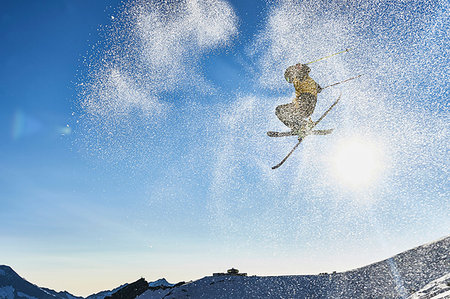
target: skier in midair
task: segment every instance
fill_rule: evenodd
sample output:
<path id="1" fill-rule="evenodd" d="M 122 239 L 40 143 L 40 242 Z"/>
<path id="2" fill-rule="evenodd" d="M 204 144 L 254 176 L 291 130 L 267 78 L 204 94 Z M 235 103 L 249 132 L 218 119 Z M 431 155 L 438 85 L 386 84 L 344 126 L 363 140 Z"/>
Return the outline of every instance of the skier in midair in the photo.
<path id="1" fill-rule="evenodd" d="M 293 148 L 283 159 L 280 163 L 271 168 L 276 169 L 284 163 L 300 144 L 305 137 L 309 135 L 327 135 L 332 133 L 333 129 L 321 130 L 314 129 L 338 103 L 341 97 L 339 96 L 335 101 L 315 122 L 309 117 L 313 114 L 317 101 L 317 96 L 323 89 L 338 85 L 348 81 L 353 80 L 362 76 L 362 74 L 334 83 L 323 88 L 312 79 L 309 76 L 310 69 L 308 65 L 349 51 L 349 48 L 344 50 L 321 58 L 306 64 L 299 63 L 288 67 L 285 71 L 285 78 L 288 83 L 293 83 L 295 90 L 295 97 L 291 103 L 277 106 L 274 114 L 292 131 L 288 132 L 267 131 L 268 137 L 277 137 L 298 136 L 298 142 Z"/>
<path id="2" fill-rule="evenodd" d="M 280 120 L 282 122 L 294 132 L 297 132 L 308 125 L 314 124 L 310 117 L 313 113 L 317 102 L 317 94 L 321 92 L 322 88 L 311 78 L 309 76 L 310 68 L 305 64 L 298 64 L 290 66 L 285 70 L 285 78 L 288 83 L 293 83 L 295 90 L 295 97 L 291 103 L 277 106 L 275 113 Z"/>

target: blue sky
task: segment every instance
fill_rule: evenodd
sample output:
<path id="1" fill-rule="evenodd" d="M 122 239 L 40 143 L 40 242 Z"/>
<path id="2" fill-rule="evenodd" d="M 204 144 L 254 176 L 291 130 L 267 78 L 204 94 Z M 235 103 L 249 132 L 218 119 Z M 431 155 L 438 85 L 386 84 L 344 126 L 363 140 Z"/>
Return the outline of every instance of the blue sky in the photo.
<path id="1" fill-rule="evenodd" d="M 448 234 L 448 69 L 448 2 L 421 3 L 380 1 L 346 5 L 337 2 L 279 1 L 218 1 L 208 6 L 194 1 L 167 7 L 155 4 L 140 6 L 135 2 L 101 1 L 1 1 L 0 83 L 0 213 L 1 263 L 9 265 L 35 284 L 85 295 L 145 276 L 150 281 L 165 276 L 169 281 L 190 280 L 234 267 L 255 275 L 304 274 L 346 270 L 370 263 Z M 292 100 L 293 89 L 281 76 L 288 65 L 312 60 L 352 47 L 350 52 L 311 65 L 311 76 L 323 86 L 363 73 L 362 78 L 322 92 L 313 118 L 317 118 L 341 93 L 343 98 L 321 127 L 337 129 L 331 136 L 308 137 L 286 164 L 276 171 L 270 169 L 295 145 L 295 139 L 271 139 L 264 134 L 269 130 L 285 130 L 274 114 L 275 106 Z M 338 166 L 346 158 L 350 167 Z"/>

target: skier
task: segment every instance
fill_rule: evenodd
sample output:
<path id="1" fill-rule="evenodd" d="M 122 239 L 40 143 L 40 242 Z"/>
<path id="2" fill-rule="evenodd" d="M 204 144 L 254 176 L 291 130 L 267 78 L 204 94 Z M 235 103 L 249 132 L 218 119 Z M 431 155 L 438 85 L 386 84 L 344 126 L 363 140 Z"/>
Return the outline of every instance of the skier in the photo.
<path id="1" fill-rule="evenodd" d="M 292 103 L 277 106 L 275 113 L 280 120 L 282 122 L 294 132 L 298 132 L 307 126 L 313 126 L 314 124 L 310 117 L 313 113 L 317 102 L 317 94 L 321 92 L 322 88 L 311 78 L 309 76 L 310 68 L 305 64 L 298 64 L 287 67 L 284 75 L 287 82 L 289 83 L 293 83 L 295 90 L 295 97 Z"/>
<path id="2" fill-rule="evenodd" d="M 305 64 L 298 63 L 287 68 L 284 75 L 288 83 L 293 83 L 295 90 L 295 97 L 291 103 L 277 106 L 275 113 L 279 120 L 292 130 L 289 132 L 284 132 L 268 131 L 267 134 L 270 137 L 277 137 L 298 136 L 298 142 L 288 154 L 284 158 L 280 163 L 271 168 L 276 169 L 284 163 L 300 144 L 305 137 L 309 135 L 327 135 L 332 133 L 333 129 L 323 130 L 313 130 L 326 116 L 340 100 L 340 95 L 337 99 L 315 122 L 309 117 L 313 114 L 317 101 L 317 94 L 324 89 L 341 84 L 345 82 L 359 78 L 362 74 L 342 81 L 334 83 L 323 88 L 312 79 L 309 76 L 310 69 L 308 65 L 349 51 L 350 49 L 345 50 L 316 60 Z"/>

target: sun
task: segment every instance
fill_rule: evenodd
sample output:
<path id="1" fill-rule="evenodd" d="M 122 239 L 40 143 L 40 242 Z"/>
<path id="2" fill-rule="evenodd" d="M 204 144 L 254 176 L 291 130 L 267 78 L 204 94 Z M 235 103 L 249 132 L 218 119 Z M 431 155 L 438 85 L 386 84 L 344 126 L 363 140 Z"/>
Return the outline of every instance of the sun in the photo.
<path id="1" fill-rule="evenodd" d="M 359 188 L 368 187 L 376 181 L 385 165 L 383 161 L 381 147 L 375 143 L 362 139 L 347 139 L 340 142 L 337 146 L 333 160 L 333 171 L 335 175 L 342 184 L 354 188 Z"/>

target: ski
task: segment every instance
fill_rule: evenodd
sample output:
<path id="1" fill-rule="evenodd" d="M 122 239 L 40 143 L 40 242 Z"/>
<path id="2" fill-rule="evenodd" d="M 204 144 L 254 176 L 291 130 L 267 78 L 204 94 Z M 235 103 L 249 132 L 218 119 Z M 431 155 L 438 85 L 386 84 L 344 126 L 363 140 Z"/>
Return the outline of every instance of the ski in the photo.
<path id="1" fill-rule="evenodd" d="M 328 129 L 326 130 L 315 130 L 311 131 L 311 135 L 327 135 L 332 133 L 334 129 Z"/>
<path id="2" fill-rule="evenodd" d="M 295 136 L 296 134 L 292 131 L 284 132 L 268 131 L 267 134 L 270 137 L 280 137 Z"/>
<path id="3" fill-rule="evenodd" d="M 270 137 L 283 137 L 296 136 L 297 134 L 295 132 L 291 131 L 286 132 L 268 131 L 267 134 Z M 332 133 L 333 131 L 333 129 L 328 129 L 324 130 L 312 130 L 310 134 L 311 135 L 327 135 Z"/>
<path id="4" fill-rule="evenodd" d="M 317 121 L 313 123 L 311 127 L 302 129 L 300 133 L 299 134 L 285 135 L 286 136 L 292 136 L 294 135 L 299 136 L 298 141 L 298 142 L 289 153 L 285 156 L 281 162 L 276 165 L 272 167 L 272 169 L 276 169 L 280 167 L 284 163 L 300 144 L 305 137 L 312 134 L 315 135 L 326 135 L 331 133 L 333 129 L 327 130 L 312 130 L 316 125 L 320 123 L 320 121 L 324 119 L 326 115 L 330 112 L 339 101 L 341 97 L 341 94 L 336 101 L 327 109 Z M 270 131 L 270 133 L 282 133 L 286 134 L 288 132 L 274 132 Z M 267 135 L 268 134 L 270 136 L 268 131 Z M 313 133 L 316 132 L 318 133 Z M 275 135 L 277 134 L 272 134 Z M 274 137 L 276 136 L 271 136 Z"/>
<path id="5" fill-rule="evenodd" d="M 303 139 L 301 138 L 300 137 L 298 142 L 288 154 L 288 155 L 285 156 L 281 162 L 276 165 L 272 167 L 272 169 L 276 169 L 280 167 L 289 157 L 295 150 L 300 144 L 301 143 Z"/>

